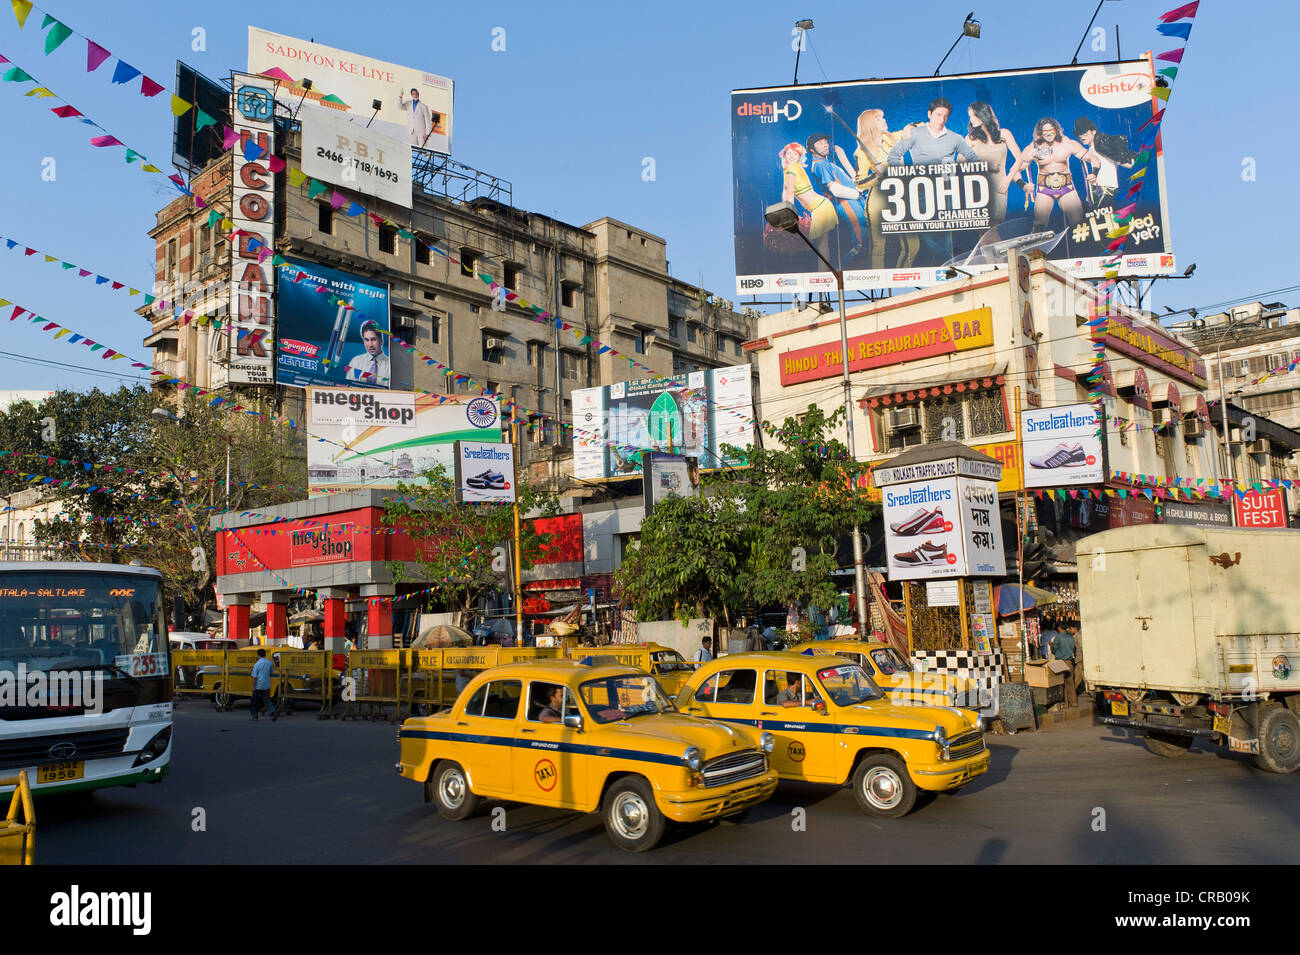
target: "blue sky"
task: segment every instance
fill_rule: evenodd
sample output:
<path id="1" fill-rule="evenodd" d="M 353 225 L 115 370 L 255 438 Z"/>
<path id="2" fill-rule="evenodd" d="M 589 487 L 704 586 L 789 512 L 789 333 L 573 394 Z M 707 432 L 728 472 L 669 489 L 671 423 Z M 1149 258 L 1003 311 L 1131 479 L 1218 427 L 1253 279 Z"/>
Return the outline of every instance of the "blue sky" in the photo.
<path id="1" fill-rule="evenodd" d="M 800 82 L 931 74 L 977 0 L 903 5 L 750 3 L 725 7 L 674 2 L 647 4 L 467 4 L 316 2 L 212 5 L 45 0 L 44 9 L 160 81 L 172 83 L 177 57 L 215 78 L 245 66 L 248 24 L 448 76 L 456 81 L 454 157 L 513 182 L 515 205 L 578 224 L 609 215 L 666 237 L 673 274 L 734 298 L 729 90 L 789 83 L 793 74 L 792 25 L 804 16 L 817 23 L 799 66 Z M 1178 309 L 1258 296 L 1300 305 L 1300 277 L 1292 218 L 1300 208 L 1300 135 L 1294 92 L 1294 41 L 1300 34 L 1300 8 L 1290 3 L 1204 0 L 1163 125 L 1171 230 L 1180 264 L 1199 263 L 1194 281 L 1158 283 L 1145 304 Z M 154 212 L 175 193 L 164 179 L 125 165 L 122 148 L 93 149 L 88 128 L 48 113 L 49 103 L 22 96 L 32 85 L 0 84 L 0 113 L 9 132 L 0 155 L 0 234 L 144 289 L 152 280 Z M 37 13 L 20 32 L 6 2 L 0 9 L 0 52 L 159 166 L 170 165 L 171 117 L 162 96 L 146 101 L 135 84 L 114 87 L 107 81 L 114 62 L 86 75 L 84 42 L 75 36 L 47 58 Z M 0 246 L 0 296 L 144 361 L 146 322 L 133 313 L 135 299 Z M 984 36 L 962 41 L 944 66 L 944 73 L 1068 63 L 1096 4 L 1090 0 L 1042 5 L 998 1 L 973 8 Z M 82 388 L 117 385 L 120 377 L 16 361 L 12 356 L 130 372 L 22 321 L 10 324 L 0 309 L 0 388 Z M 1116 23 L 1125 57 L 1179 45 L 1155 33 L 1157 18 L 1174 0 L 1106 1 L 1096 23 L 1106 29 L 1104 53 L 1085 42 L 1079 62 L 1113 58 Z M 206 51 L 192 50 L 194 28 L 205 30 Z M 505 52 L 491 48 L 496 26 L 505 29 Z M 41 179 L 46 159 L 54 159 L 55 181 Z M 646 157 L 654 159 L 654 181 L 641 177 Z M 1248 159 L 1255 178 L 1242 178 Z"/>

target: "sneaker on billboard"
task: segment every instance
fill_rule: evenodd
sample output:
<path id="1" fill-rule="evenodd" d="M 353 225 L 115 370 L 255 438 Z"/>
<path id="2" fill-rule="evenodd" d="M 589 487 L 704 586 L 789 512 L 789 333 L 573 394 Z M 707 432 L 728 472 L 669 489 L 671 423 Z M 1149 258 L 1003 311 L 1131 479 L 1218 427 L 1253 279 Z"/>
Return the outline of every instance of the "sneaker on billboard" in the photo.
<path id="1" fill-rule="evenodd" d="M 900 536 L 912 536 L 923 533 L 935 533 L 944 531 L 944 523 L 941 508 L 930 510 L 920 508 L 902 522 L 891 523 L 890 527 L 893 532 Z"/>
<path id="2" fill-rule="evenodd" d="M 1079 443 L 1068 445 L 1062 442 L 1045 455 L 1030 459 L 1030 466 L 1037 469 L 1053 469 L 1063 467 L 1078 467 L 1087 465 L 1087 455 Z"/>
<path id="3" fill-rule="evenodd" d="M 901 552 L 893 557 L 896 563 L 905 566 L 919 566 L 942 562 L 946 562 L 948 552 L 946 544 L 935 545 L 931 541 L 927 541 L 911 551 Z"/>
<path id="4" fill-rule="evenodd" d="M 503 474 L 489 470 L 466 479 L 466 483 L 470 488 L 501 490 L 505 488 L 505 478 Z"/>

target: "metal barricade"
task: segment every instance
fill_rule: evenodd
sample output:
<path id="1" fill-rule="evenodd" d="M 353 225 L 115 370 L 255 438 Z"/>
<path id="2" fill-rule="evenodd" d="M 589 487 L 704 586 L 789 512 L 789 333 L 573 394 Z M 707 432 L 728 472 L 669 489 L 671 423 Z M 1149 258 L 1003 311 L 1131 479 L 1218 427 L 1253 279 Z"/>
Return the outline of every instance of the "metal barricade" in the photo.
<path id="1" fill-rule="evenodd" d="M 25 769 L 15 777 L 0 778 L 0 787 L 15 786 L 5 818 L 0 821 L 0 865 L 34 865 L 34 841 L 36 821 L 29 781 Z"/>
<path id="2" fill-rule="evenodd" d="M 452 702 L 456 699 L 455 671 L 446 670 L 444 663 L 446 648 L 403 650 L 405 667 L 402 709 L 406 715 L 427 716 Z"/>
<path id="3" fill-rule="evenodd" d="M 171 655 L 173 675 L 173 695 L 176 700 L 189 696 L 213 697 L 226 682 L 226 650 L 172 650 Z"/>
<path id="4" fill-rule="evenodd" d="M 343 679 L 342 702 L 344 719 L 368 718 L 373 720 L 388 719 L 395 723 L 400 712 L 402 699 L 401 688 L 404 650 L 353 650 L 348 653 L 347 667 Z M 388 718 L 386 709 L 389 704 L 394 705 L 394 715 Z"/>
<path id="5" fill-rule="evenodd" d="M 339 674 L 332 667 L 332 654 L 323 650 L 296 650 L 286 649 L 273 652 L 278 665 L 273 673 L 273 687 L 277 688 L 276 703 L 280 715 L 291 714 L 299 701 L 319 705 L 318 720 L 333 717 L 336 702 L 340 693 Z"/>

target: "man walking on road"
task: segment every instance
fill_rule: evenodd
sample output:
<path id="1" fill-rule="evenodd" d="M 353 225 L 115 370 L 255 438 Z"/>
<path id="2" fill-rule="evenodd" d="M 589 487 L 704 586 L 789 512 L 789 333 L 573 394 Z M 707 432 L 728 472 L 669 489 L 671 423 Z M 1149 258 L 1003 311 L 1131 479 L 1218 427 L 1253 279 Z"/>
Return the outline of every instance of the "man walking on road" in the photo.
<path id="1" fill-rule="evenodd" d="M 267 658 L 265 649 L 259 648 L 257 652 L 258 659 L 252 668 L 251 675 L 253 683 L 253 690 L 250 708 L 253 721 L 258 720 L 260 709 L 265 708 L 274 722 L 278 717 L 278 712 L 270 700 L 271 677 L 273 668 L 272 661 Z"/>

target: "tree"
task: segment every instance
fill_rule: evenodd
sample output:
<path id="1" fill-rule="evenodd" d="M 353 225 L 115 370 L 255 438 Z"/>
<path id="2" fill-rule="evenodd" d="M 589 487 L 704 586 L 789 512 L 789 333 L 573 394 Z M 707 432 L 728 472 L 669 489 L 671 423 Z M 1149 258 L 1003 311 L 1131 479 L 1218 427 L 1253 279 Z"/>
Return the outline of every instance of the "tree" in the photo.
<path id="1" fill-rule="evenodd" d="M 395 497 L 387 502 L 383 522 L 388 527 L 401 527 L 414 541 L 420 581 L 435 585 L 438 595 L 427 603 L 439 603 L 468 615 L 484 592 L 496 589 L 503 575 L 508 581 L 513 569 L 493 570 L 494 548 L 514 538 L 514 511 L 504 504 L 472 504 L 455 502 L 455 484 L 442 465 L 421 472 L 422 484 L 398 483 Z M 521 514 L 544 517 L 555 516 L 559 510 L 558 500 L 534 490 L 524 478 L 515 481 L 518 508 Z M 520 567 L 527 570 L 541 556 L 552 535 L 538 533 L 529 521 L 520 519 Z M 416 580 L 404 562 L 387 562 L 395 582 Z"/>
<path id="2" fill-rule="evenodd" d="M 21 402 L 0 416 L 0 450 L 7 451 L 0 487 L 7 495 L 24 488 L 38 488 L 61 505 L 62 518 L 38 525 L 36 540 L 58 547 L 72 559 L 125 563 L 135 558 L 162 571 L 170 592 L 181 595 L 193 611 L 215 604 L 215 535 L 207 528 L 210 516 L 226 509 L 227 442 L 231 448 L 229 509 L 252 510 L 306 496 L 305 442 L 297 433 L 268 419 L 225 410 L 187 393 L 175 422 L 153 414 L 154 408 L 166 408 L 168 396 L 140 387 L 109 392 L 59 392 L 37 405 Z"/>
<path id="3" fill-rule="evenodd" d="M 685 618 L 687 610 L 729 619 L 754 606 L 785 606 L 793 602 L 828 607 L 838 602 L 838 590 L 830 575 L 838 566 L 836 540 L 851 533 L 853 525 L 864 526 L 877 510 L 852 483 L 862 469 L 850 459 L 843 443 L 826 437 L 843 417 L 842 408 L 828 415 L 813 404 L 803 416 L 788 418 L 780 431 L 785 447 L 747 449 L 748 467 L 727 469 L 706 479 L 703 496 L 690 499 L 669 499 L 643 524 L 640 544 L 615 575 L 623 596 L 630 600 L 639 619 Z"/>

